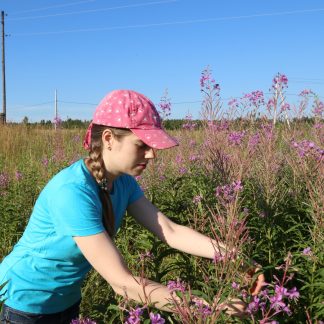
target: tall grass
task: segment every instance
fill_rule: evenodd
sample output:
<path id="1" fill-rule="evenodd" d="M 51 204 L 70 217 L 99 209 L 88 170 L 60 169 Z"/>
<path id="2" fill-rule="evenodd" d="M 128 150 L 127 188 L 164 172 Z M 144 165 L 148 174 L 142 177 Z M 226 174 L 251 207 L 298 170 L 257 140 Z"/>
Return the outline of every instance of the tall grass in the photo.
<path id="1" fill-rule="evenodd" d="M 315 125 L 298 120 L 287 122 L 277 106 L 276 124 L 271 117 L 256 118 L 258 106 L 253 106 L 252 112 L 240 119 L 232 120 L 225 118 L 218 100 L 219 88 L 213 85 L 210 75 L 204 71 L 203 87 L 210 81 L 209 88 L 205 88 L 206 103 L 204 128 L 196 129 L 193 121 L 188 120 L 184 129 L 174 132 L 181 145 L 175 149 L 159 152 L 157 158 L 137 180 L 149 198 L 167 215 L 176 222 L 190 226 L 205 234 L 227 243 L 229 250 L 225 256 L 219 255 L 217 245 L 215 249 L 215 259 L 212 261 L 183 254 L 171 249 L 133 221 L 131 217 L 126 216 L 116 242 L 132 272 L 169 285 L 183 298 L 183 305 L 176 305 L 175 314 L 159 312 L 170 323 L 227 323 L 231 322 L 264 323 L 275 321 L 282 323 L 320 323 L 324 318 L 324 246 L 323 242 L 324 190 L 324 160 L 323 156 L 324 128 L 323 121 L 317 118 Z M 0 229 L 0 260 L 8 253 L 19 238 L 27 222 L 38 194 L 49 179 L 59 170 L 87 154 L 82 148 L 82 140 L 85 130 L 54 130 L 22 125 L 12 126 L 8 125 L 0 127 L 0 210 L 2 225 Z M 141 313 L 141 320 L 150 322 L 150 316 L 157 316 L 155 308 L 148 304 L 140 309 L 130 301 L 117 297 L 107 283 L 92 270 L 83 285 L 82 315 L 102 323 L 125 322 L 130 315 Z M 255 297 L 250 296 L 249 287 L 245 279 L 243 265 L 247 268 L 248 255 L 263 266 L 267 284 L 260 295 Z M 236 298 L 246 301 L 247 318 L 236 319 L 227 315 L 222 308 L 223 303 Z M 188 302 L 193 295 L 201 296 L 210 304 L 209 308 Z M 235 256 L 229 251 L 236 251 Z"/>

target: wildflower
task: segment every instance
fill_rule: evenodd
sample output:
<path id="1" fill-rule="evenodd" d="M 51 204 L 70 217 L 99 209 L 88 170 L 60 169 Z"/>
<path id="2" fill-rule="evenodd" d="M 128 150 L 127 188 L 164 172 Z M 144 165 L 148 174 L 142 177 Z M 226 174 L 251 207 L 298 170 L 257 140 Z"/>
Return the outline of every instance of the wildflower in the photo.
<path id="1" fill-rule="evenodd" d="M 183 159 L 181 155 L 177 155 L 175 161 L 176 159 L 176 163 L 179 164 L 183 162 Z"/>
<path id="2" fill-rule="evenodd" d="M 140 322 L 140 316 L 142 315 L 143 311 L 143 309 L 139 307 L 135 307 L 137 308 L 128 311 L 129 315 L 127 319 L 126 320 L 125 324 L 139 324 Z"/>
<path id="3" fill-rule="evenodd" d="M 3 172 L 1 173 L 0 174 L 0 189 L 7 189 L 7 188 L 9 184 L 9 175 L 7 173 Z"/>
<path id="4" fill-rule="evenodd" d="M 198 204 L 202 199 L 203 197 L 200 195 L 198 195 L 194 197 L 192 201 L 193 201 L 194 204 Z"/>
<path id="5" fill-rule="evenodd" d="M 296 287 L 293 287 L 293 288 L 289 290 L 286 294 L 286 297 L 287 295 L 289 299 L 297 300 L 298 299 L 300 295 L 299 292 L 298 292 Z"/>
<path id="6" fill-rule="evenodd" d="M 273 125 L 270 123 L 266 124 L 262 124 L 261 127 L 263 131 L 263 133 L 268 140 L 272 139 L 273 135 Z"/>
<path id="7" fill-rule="evenodd" d="M 276 90 L 276 89 L 281 88 L 281 89 L 289 87 L 288 86 L 288 79 L 286 75 L 278 73 L 274 78 L 273 81 L 272 88 Z"/>
<path id="8" fill-rule="evenodd" d="M 141 253 L 140 256 L 140 260 L 142 261 L 146 259 L 151 259 L 153 258 L 153 254 L 149 251 L 144 252 L 146 253 Z"/>
<path id="9" fill-rule="evenodd" d="M 309 247 L 308 247 L 304 249 L 302 253 L 303 255 L 307 256 L 311 256 L 312 254 L 311 248 Z"/>
<path id="10" fill-rule="evenodd" d="M 164 324 L 165 322 L 165 321 L 161 316 L 160 314 L 155 314 L 151 312 L 149 315 L 150 316 L 151 324 Z"/>
<path id="11" fill-rule="evenodd" d="M 299 142 L 293 141 L 292 142 L 292 147 L 296 149 L 298 154 L 301 158 L 308 157 L 312 157 L 319 161 L 323 158 L 324 154 L 324 150 L 320 148 L 314 143 L 308 140 L 303 140 Z"/>
<path id="12" fill-rule="evenodd" d="M 305 89 L 300 92 L 299 96 L 303 96 L 304 97 L 308 95 L 313 93 L 312 90 L 309 89 Z"/>
<path id="13" fill-rule="evenodd" d="M 244 188 L 243 187 L 240 180 L 236 181 L 235 181 L 231 184 L 216 187 L 216 196 L 218 197 L 226 203 L 230 203 L 234 201 L 236 199 L 238 192 L 242 190 Z"/>
<path id="14" fill-rule="evenodd" d="M 290 110 L 290 105 L 287 103 L 285 103 L 281 105 L 281 109 L 280 112 L 284 112 L 285 111 Z"/>
<path id="15" fill-rule="evenodd" d="M 189 145 L 189 146 L 193 148 L 193 146 L 194 148 L 197 144 L 195 140 L 190 140 Z"/>
<path id="16" fill-rule="evenodd" d="M 204 304 L 202 300 L 196 299 L 194 300 L 193 301 L 193 310 L 195 315 L 202 318 L 205 318 L 212 314 L 212 312 L 211 308 L 207 305 Z"/>
<path id="17" fill-rule="evenodd" d="M 15 173 L 15 177 L 17 181 L 19 181 L 23 178 L 23 174 L 19 171 L 17 170 Z"/>
<path id="18" fill-rule="evenodd" d="M 246 311 L 251 314 L 255 313 L 259 310 L 259 306 L 260 300 L 257 296 L 254 296 L 252 301 L 248 304 Z"/>
<path id="19" fill-rule="evenodd" d="M 160 108 L 159 112 L 162 117 L 162 119 L 166 119 L 167 117 L 171 115 L 171 102 L 169 97 L 168 99 L 168 90 L 166 89 L 164 94 L 161 99 L 159 104 L 158 105 L 159 109 Z"/>
<path id="20" fill-rule="evenodd" d="M 62 119 L 58 116 L 56 116 L 53 120 L 54 126 L 55 124 L 57 128 L 58 127 L 62 124 Z"/>
<path id="21" fill-rule="evenodd" d="M 250 93 L 244 95 L 243 98 L 243 99 L 247 99 L 249 101 L 250 105 L 257 107 L 264 104 L 264 95 L 262 91 L 258 90 L 257 90 Z"/>
<path id="22" fill-rule="evenodd" d="M 78 319 L 73 319 L 70 324 L 97 324 L 96 322 L 91 320 L 92 319 L 86 318 L 82 318 Z"/>
<path id="23" fill-rule="evenodd" d="M 185 121 L 186 121 L 182 126 L 183 129 L 186 129 L 191 131 L 195 129 L 197 125 L 196 123 L 192 121 L 192 116 L 193 115 L 189 114 L 185 117 Z"/>
<path id="24" fill-rule="evenodd" d="M 72 140 L 74 140 L 72 141 L 76 143 L 80 142 L 80 135 L 75 135 Z"/>
<path id="25" fill-rule="evenodd" d="M 238 290 L 239 290 L 240 286 L 240 285 L 235 282 L 233 282 L 231 286 L 232 286 L 233 289 Z"/>
<path id="26" fill-rule="evenodd" d="M 260 136 L 259 133 L 255 133 L 255 134 L 250 136 L 248 144 L 249 149 L 252 151 L 254 151 L 255 147 L 259 144 L 260 140 Z"/>
<path id="27" fill-rule="evenodd" d="M 186 173 L 187 173 L 187 169 L 183 167 L 180 167 L 179 169 L 179 173 L 182 175 Z"/>
<path id="28" fill-rule="evenodd" d="M 231 144 L 236 145 L 240 145 L 245 134 L 245 131 L 240 131 L 242 132 L 233 132 L 228 135 L 228 140 L 230 143 Z"/>
<path id="29" fill-rule="evenodd" d="M 45 168 L 46 167 L 47 167 L 49 163 L 49 160 L 47 158 L 43 158 L 41 162 Z"/>
<path id="30" fill-rule="evenodd" d="M 324 110 L 324 103 L 317 98 L 314 101 L 313 105 L 313 109 L 312 111 L 315 117 L 321 118 L 323 114 Z"/>
<path id="31" fill-rule="evenodd" d="M 179 278 L 175 281 L 172 280 L 168 282 L 167 286 L 170 291 L 176 291 L 185 292 L 186 290 L 186 286 L 185 282 L 181 281 Z"/>
<path id="32" fill-rule="evenodd" d="M 229 108 L 234 111 L 239 107 L 239 105 L 238 100 L 234 98 L 235 99 L 231 99 L 228 103 Z"/>
<path id="33" fill-rule="evenodd" d="M 196 155 L 191 155 L 190 157 L 189 155 L 189 160 L 193 162 L 199 159 L 200 158 Z"/>

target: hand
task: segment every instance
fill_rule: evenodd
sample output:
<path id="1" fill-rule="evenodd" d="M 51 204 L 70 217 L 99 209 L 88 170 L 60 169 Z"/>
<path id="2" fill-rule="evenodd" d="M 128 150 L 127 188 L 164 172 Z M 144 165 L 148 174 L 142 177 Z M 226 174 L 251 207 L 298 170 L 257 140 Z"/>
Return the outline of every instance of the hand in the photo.
<path id="1" fill-rule="evenodd" d="M 226 302 L 222 303 L 219 307 L 224 310 L 225 310 L 226 314 L 237 317 L 242 318 L 246 316 L 246 306 L 247 306 L 245 302 L 237 298 L 231 298 Z"/>
<path id="2" fill-rule="evenodd" d="M 265 278 L 263 273 L 259 273 L 257 277 L 253 282 L 250 288 L 250 292 L 252 296 L 254 296 L 258 295 L 262 288 L 265 282 Z M 259 265 L 255 265 L 257 266 L 253 268 L 248 270 L 246 275 L 246 279 L 249 281 L 251 281 L 257 272 L 261 270 L 261 266 Z"/>

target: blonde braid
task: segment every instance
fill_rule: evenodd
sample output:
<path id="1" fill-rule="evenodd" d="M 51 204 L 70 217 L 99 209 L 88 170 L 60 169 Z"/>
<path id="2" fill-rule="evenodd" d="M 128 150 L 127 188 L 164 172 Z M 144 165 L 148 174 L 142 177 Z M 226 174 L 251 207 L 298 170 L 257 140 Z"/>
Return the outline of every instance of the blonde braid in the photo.
<path id="1" fill-rule="evenodd" d="M 91 142 L 89 154 L 89 158 L 87 164 L 90 169 L 91 173 L 99 184 L 105 179 L 105 167 L 104 162 L 102 156 L 102 144 L 101 135 L 104 129 L 108 127 L 94 124 L 92 130 Z M 102 212 L 103 224 L 106 230 L 110 237 L 113 237 L 115 233 L 115 219 L 112 205 L 109 193 L 107 190 L 103 190 L 101 186 L 99 192 L 102 205 Z"/>

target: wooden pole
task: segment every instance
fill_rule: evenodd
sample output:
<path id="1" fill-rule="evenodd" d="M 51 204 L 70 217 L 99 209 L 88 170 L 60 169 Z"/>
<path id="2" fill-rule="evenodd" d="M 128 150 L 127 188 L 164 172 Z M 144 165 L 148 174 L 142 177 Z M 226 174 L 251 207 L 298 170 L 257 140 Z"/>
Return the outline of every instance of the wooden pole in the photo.
<path id="1" fill-rule="evenodd" d="M 0 116 L 1 121 L 0 122 L 4 124 L 6 123 L 6 90 L 5 71 L 5 39 L 4 20 L 4 15 L 5 17 L 4 11 L 1 11 L 1 15 L 2 33 L 2 86 L 2 92 L 3 96 L 2 105 L 2 112 Z"/>
<path id="2" fill-rule="evenodd" d="M 57 128 L 57 121 L 58 115 L 57 100 L 57 91 L 55 88 L 55 116 L 54 125 L 56 131 Z"/>

